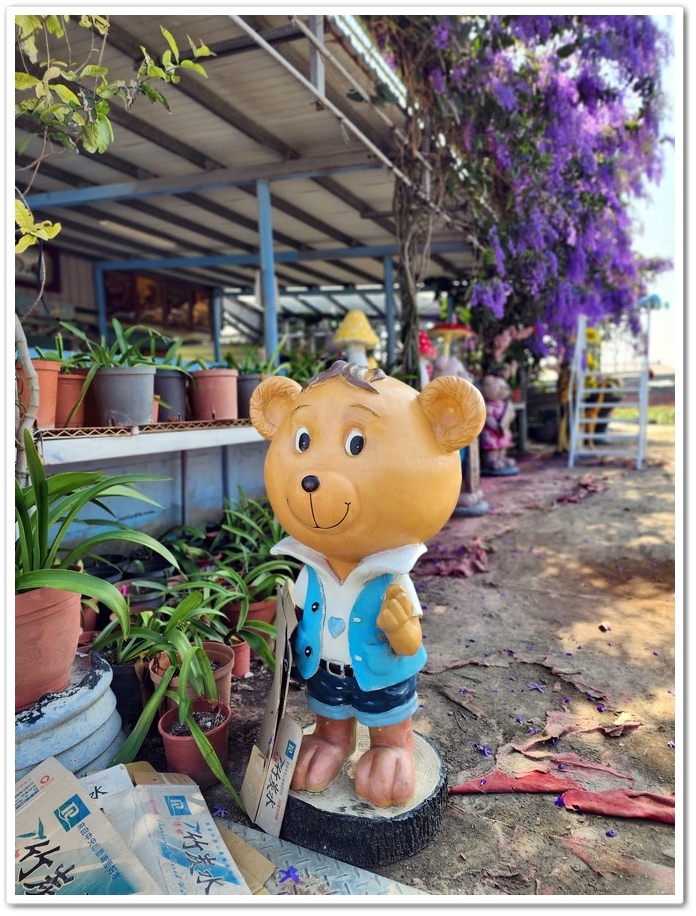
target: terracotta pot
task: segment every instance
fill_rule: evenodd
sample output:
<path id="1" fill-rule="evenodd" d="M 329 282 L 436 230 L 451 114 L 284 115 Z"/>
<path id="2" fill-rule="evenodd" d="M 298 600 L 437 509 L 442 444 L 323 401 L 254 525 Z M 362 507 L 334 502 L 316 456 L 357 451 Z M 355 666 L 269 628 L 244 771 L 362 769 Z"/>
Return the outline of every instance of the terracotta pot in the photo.
<path id="1" fill-rule="evenodd" d="M 163 741 L 168 768 L 170 772 L 181 773 L 189 776 L 203 789 L 212 787 L 219 781 L 205 761 L 192 736 L 175 736 L 168 731 L 178 718 L 178 708 L 166 710 L 159 720 L 158 729 Z M 228 704 L 220 704 L 224 717 L 224 723 L 205 733 L 215 751 L 224 770 L 227 766 L 229 746 L 229 732 L 231 717 L 231 709 Z M 210 709 L 212 704 L 205 700 L 199 700 L 192 703 L 193 711 L 202 711 Z"/>
<path id="2" fill-rule="evenodd" d="M 247 620 L 260 620 L 271 624 L 275 623 L 277 610 L 277 599 L 274 597 L 256 602 L 250 603 L 247 616 Z M 224 609 L 230 628 L 235 629 L 238 623 L 240 608 L 239 604 L 235 603 L 229 603 Z M 264 634 L 263 637 L 271 650 L 273 651 L 275 644 L 275 640 Z"/>
<path id="3" fill-rule="evenodd" d="M 48 360 L 32 359 L 31 361 L 38 375 L 39 395 L 39 404 L 36 419 L 36 427 L 41 428 L 56 428 L 56 403 L 58 383 L 58 377 L 60 373 L 60 363 L 55 360 Z M 23 415 L 27 411 L 28 401 L 27 379 L 23 370 L 17 363 L 16 372 L 18 377 L 17 388 Z"/>
<path id="4" fill-rule="evenodd" d="M 77 369 L 69 372 L 62 372 L 58 374 L 55 425 L 59 428 L 68 428 L 83 427 L 85 420 L 85 398 L 78 406 L 68 422 L 68 418 L 75 405 L 80 398 L 85 379 L 88 373 L 88 369 Z"/>
<path id="5" fill-rule="evenodd" d="M 215 368 L 204 370 L 192 371 L 189 390 L 192 420 L 221 420 L 238 418 L 238 393 L 237 388 L 238 370 L 234 369 Z"/>
<path id="6" fill-rule="evenodd" d="M 51 588 L 41 588 L 15 595 L 15 712 L 30 708 L 43 694 L 62 692 L 68 685 L 81 631 L 81 594 Z"/>
<path id="7" fill-rule="evenodd" d="M 219 641 L 203 641 L 203 647 L 210 661 L 219 665 L 213 672 L 218 692 L 218 700 L 226 704 L 230 703 L 232 669 L 234 662 L 234 653 L 232 647 Z M 156 689 L 170 663 L 166 653 L 160 652 L 152 659 L 149 666 L 150 676 L 153 684 Z M 170 683 L 169 689 L 175 693 L 178 688 L 178 678 L 174 677 Z M 166 704 L 168 708 L 172 708 L 176 705 L 173 700 L 167 699 Z M 190 686 L 187 691 L 187 695 L 191 697 L 196 696 Z"/>
<path id="8" fill-rule="evenodd" d="M 231 647 L 234 653 L 234 662 L 231 671 L 233 676 L 241 678 L 246 676 L 251 671 L 251 650 L 249 644 L 243 640 L 237 643 L 233 643 Z"/>

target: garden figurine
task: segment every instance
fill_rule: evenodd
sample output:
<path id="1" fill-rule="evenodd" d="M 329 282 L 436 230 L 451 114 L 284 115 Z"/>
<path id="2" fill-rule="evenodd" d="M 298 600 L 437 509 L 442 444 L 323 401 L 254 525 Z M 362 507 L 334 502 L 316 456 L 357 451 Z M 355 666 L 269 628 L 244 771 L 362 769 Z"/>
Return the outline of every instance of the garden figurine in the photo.
<path id="1" fill-rule="evenodd" d="M 506 452 L 512 444 L 512 434 L 510 428 L 516 414 L 512 403 L 510 386 L 505 378 L 500 375 L 490 374 L 483 378 L 481 388 L 486 408 L 486 420 L 480 436 L 481 462 L 481 474 L 485 476 L 507 476 L 519 473 L 519 469 L 514 459 L 507 457 Z"/>
<path id="2" fill-rule="evenodd" d="M 253 394 L 250 413 L 253 426 L 270 442 L 264 469 L 267 494 L 280 523 L 289 534 L 272 551 L 293 556 L 304 563 L 293 588 L 299 622 L 293 634 L 293 662 L 306 687 L 307 704 L 316 717 L 314 732 L 303 737 L 292 781 L 292 789 L 320 793 L 336 779 L 355 748 L 357 721 L 368 728 L 371 745 L 357 762 L 354 779 L 356 794 L 378 808 L 407 805 L 415 790 L 413 715 L 418 706 L 415 681 L 426 660 L 420 621 L 422 610 L 409 573 L 430 539 L 450 518 L 461 488 L 460 450 L 478 435 L 485 419 L 484 400 L 476 387 L 461 378 L 447 377 L 432 381 L 420 392 L 383 372 L 338 360 L 303 386 L 282 376 L 265 379 Z"/>

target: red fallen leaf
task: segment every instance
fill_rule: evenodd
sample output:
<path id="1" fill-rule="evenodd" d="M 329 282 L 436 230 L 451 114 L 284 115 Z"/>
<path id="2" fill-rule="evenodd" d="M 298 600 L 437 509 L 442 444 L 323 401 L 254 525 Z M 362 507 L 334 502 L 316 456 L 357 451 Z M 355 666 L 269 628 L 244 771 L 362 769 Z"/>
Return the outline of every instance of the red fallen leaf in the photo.
<path id="1" fill-rule="evenodd" d="M 549 773 L 535 770 L 518 776 L 510 775 L 500 770 L 496 770 L 449 789 L 447 794 L 500 793 L 512 793 L 516 792 L 535 793 L 561 793 L 569 789 L 580 788 L 579 784 L 569 778 L 561 778 Z"/>
<path id="2" fill-rule="evenodd" d="M 654 793 L 622 788 L 617 789 L 594 791 L 577 788 L 564 792 L 562 798 L 565 808 L 584 814 L 596 814 L 621 817 L 650 819 L 666 823 L 675 823 L 675 800 L 674 795 L 665 796 Z"/>

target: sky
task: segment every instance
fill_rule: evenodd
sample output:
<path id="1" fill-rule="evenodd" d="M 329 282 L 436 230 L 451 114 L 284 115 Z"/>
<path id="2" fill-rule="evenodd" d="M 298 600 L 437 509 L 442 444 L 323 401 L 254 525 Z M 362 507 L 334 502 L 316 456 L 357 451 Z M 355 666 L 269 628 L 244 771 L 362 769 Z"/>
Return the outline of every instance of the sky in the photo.
<path id="1" fill-rule="evenodd" d="M 660 363 L 676 370 L 680 361 L 676 345 L 683 340 L 683 254 L 680 250 L 683 244 L 683 158 L 684 136 L 683 114 L 684 84 L 682 46 L 682 25 L 677 15 L 664 16 L 667 10 L 683 15 L 683 8 L 664 8 L 657 17 L 663 28 L 671 27 L 674 55 L 662 72 L 663 87 L 668 96 L 672 116 L 664 122 L 664 133 L 675 137 L 675 145 L 666 147 L 664 174 L 659 186 L 651 188 L 650 200 L 638 201 L 635 210 L 643 231 L 637 236 L 636 247 L 644 256 L 671 259 L 675 265 L 673 270 L 663 273 L 648 290 L 649 294 L 657 294 L 663 302 L 662 311 L 652 314 L 649 353 L 651 363 Z"/>

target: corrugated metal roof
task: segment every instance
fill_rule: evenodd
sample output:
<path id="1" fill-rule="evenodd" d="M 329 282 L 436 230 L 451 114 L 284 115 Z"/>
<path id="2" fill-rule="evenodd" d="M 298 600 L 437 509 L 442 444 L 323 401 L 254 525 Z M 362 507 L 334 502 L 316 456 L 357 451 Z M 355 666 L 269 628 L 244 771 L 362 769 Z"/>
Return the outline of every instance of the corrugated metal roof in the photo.
<path id="1" fill-rule="evenodd" d="M 257 178 L 269 181 L 275 265 L 281 317 L 323 311 L 340 315 L 354 300 L 372 316 L 384 315 L 383 297 L 349 299 L 287 296 L 287 288 L 315 290 L 323 286 L 380 288 L 384 281 L 384 258 L 396 250 L 391 209 L 395 177 L 389 164 L 394 162 L 403 114 L 395 104 L 375 105 L 351 100 L 356 84 L 373 96 L 377 79 L 335 21 L 352 17 L 324 16 L 325 104 L 314 102 L 308 85 L 313 44 L 306 34 L 309 16 L 271 15 L 260 16 L 184 15 L 161 12 L 157 15 L 113 15 L 102 59 L 111 77 L 130 79 L 142 44 L 156 58 L 166 46 L 159 26 L 169 29 L 182 51 L 202 40 L 217 56 L 201 59 L 209 77 L 183 72 L 180 84 L 163 88 L 171 111 L 140 98 L 128 113 L 117 99 L 111 106 L 116 138 L 103 156 L 64 151 L 43 161 L 28 198 L 37 216 L 58 220 L 64 225 L 54 247 L 101 263 L 137 259 L 140 270 L 190 281 L 247 296 L 254 291 L 260 246 Z M 471 259 L 461 231 L 442 226 L 435 236 L 444 248 L 432 252 L 426 278 L 461 277 Z M 76 60 L 86 55 L 95 36 L 72 23 L 69 37 Z M 17 159 L 21 165 L 37 156 L 38 142 L 32 140 Z M 211 256 L 235 258 L 235 263 L 197 264 L 188 260 Z M 18 149 L 25 136 L 26 121 L 17 122 Z M 227 299 L 226 314 L 234 318 L 237 299 Z M 63 204 L 54 195 L 60 191 L 73 193 Z M 147 233 L 129 238 L 128 231 Z"/>

